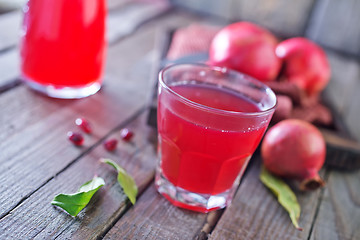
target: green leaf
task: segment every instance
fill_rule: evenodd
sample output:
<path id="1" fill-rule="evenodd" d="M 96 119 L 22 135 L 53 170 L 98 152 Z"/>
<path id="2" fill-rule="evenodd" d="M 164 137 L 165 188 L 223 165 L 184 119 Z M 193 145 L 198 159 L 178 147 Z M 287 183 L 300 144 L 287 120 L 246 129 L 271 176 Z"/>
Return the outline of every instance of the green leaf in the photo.
<path id="1" fill-rule="evenodd" d="M 261 171 L 260 175 L 260 179 L 264 185 L 270 189 L 275 195 L 277 197 L 278 201 L 285 209 L 289 214 L 291 220 L 293 224 L 298 230 L 302 230 L 303 229 L 299 227 L 298 220 L 299 219 L 301 210 L 295 194 L 294 193 L 291 189 L 284 181 L 268 172 L 264 166 L 263 165 Z"/>
<path id="2" fill-rule="evenodd" d="M 113 167 L 115 168 L 118 173 L 117 179 L 119 184 L 123 188 L 124 192 L 127 196 L 133 205 L 134 205 L 136 201 L 136 197 L 138 192 L 138 188 L 134 180 L 133 179 L 126 171 L 113 161 L 109 159 L 101 159 L 102 162 L 108 164 Z"/>
<path id="3" fill-rule="evenodd" d="M 103 186 L 105 185 L 105 184 L 104 180 L 100 177 L 94 177 L 93 179 L 89 181 L 82 185 L 76 193 L 72 194 L 60 194 L 54 197 L 53 201 L 50 203 L 53 205 L 59 206 L 71 215 L 75 217 L 89 202 L 94 194 Z"/>

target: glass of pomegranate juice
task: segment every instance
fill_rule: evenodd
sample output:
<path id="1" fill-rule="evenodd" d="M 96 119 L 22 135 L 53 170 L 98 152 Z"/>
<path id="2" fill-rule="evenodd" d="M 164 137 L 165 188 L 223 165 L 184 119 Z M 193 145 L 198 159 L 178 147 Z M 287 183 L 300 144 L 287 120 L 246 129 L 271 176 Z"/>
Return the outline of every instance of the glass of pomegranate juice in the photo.
<path id="1" fill-rule="evenodd" d="M 26 84 L 32 88 L 52 97 L 59 98 L 80 98 L 88 96 L 97 92 L 101 86 L 104 65 L 106 41 L 105 40 L 105 30 L 106 0 L 58 0 L 54 1 L 42 0 L 29 0 L 23 9 L 24 13 L 24 17 L 22 26 L 20 47 L 21 61 L 21 72 L 22 78 Z"/>
<path id="2" fill-rule="evenodd" d="M 159 158 L 155 182 L 156 189 L 172 203 L 177 206 L 200 212 L 206 212 L 225 207 L 230 204 L 241 177 L 253 153 L 257 147 L 267 128 L 275 109 L 276 97 L 272 90 L 262 83 L 244 74 L 224 68 L 207 66 L 202 64 L 179 64 L 164 68 L 159 74 L 158 107 Z"/>

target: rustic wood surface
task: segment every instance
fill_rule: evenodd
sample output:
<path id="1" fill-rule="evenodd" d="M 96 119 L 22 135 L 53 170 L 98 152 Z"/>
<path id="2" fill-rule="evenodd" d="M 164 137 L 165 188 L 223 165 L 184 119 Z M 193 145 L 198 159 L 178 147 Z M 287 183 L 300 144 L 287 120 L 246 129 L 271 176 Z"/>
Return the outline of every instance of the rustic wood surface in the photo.
<path id="1" fill-rule="evenodd" d="M 347 56 L 338 52 L 334 52 L 329 50 L 327 54 L 331 66 L 332 76 L 328 86 L 325 90 L 326 97 L 328 98 L 342 117 L 345 123 L 351 130 L 350 134 L 360 142 L 360 130 L 358 122 L 358 118 L 360 113 L 360 108 L 358 104 L 360 99 L 359 98 L 358 90 L 360 85 L 360 66 L 359 59 L 352 57 Z"/>
<path id="2" fill-rule="evenodd" d="M 168 201 L 157 193 L 155 188 L 152 184 L 139 199 L 135 207 L 130 209 L 121 219 L 109 232 L 104 239 L 170 239 L 193 239 L 194 237 L 202 228 L 207 216 L 206 214 L 197 213 L 172 207 Z"/>
<path id="3" fill-rule="evenodd" d="M 263 26 L 270 30 L 280 37 L 284 38 L 289 37 L 303 35 L 306 29 L 308 21 L 315 0 L 292 1 L 282 0 L 251 0 L 253 1 L 241 0 L 212 1 L 204 0 L 197 1 L 185 0 L 174 0 L 175 4 L 184 7 L 208 14 L 214 15 L 226 21 L 251 21 Z"/>
<path id="4" fill-rule="evenodd" d="M 324 46 L 353 55 L 360 56 L 360 30 L 359 26 L 360 18 L 360 2 L 356 0 L 339 1 L 335 0 L 298 0 L 294 1 L 278 0 L 252 0 L 254 1 L 240 0 L 213 1 L 203 0 L 194 1 L 188 0 L 172 0 L 176 5 L 202 13 L 211 15 L 226 21 L 244 20 L 248 21 L 252 21 L 268 28 L 280 37 L 306 36 Z"/>
<path id="5" fill-rule="evenodd" d="M 153 44 L 149 39 L 146 30 L 137 36 L 121 42 L 120 46 L 114 45 L 108 55 L 107 71 L 115 75 L 106 76 L 103 90 L 95 96 L 77 101 L 64 101 L 54 100 L 46 101 L 47 98 L 28 90 L 22 85 L 4 94 L 0 100 L 5 108 L 3 113 L 7 124 L 2 126 L 7 140 L 1 147 L 3 153 L 0 162 L 5 162 L 1 166 L 2 176 L 7 176 L 3 173 L 11 174 L 3 180 L 9 187 L 2 193 L 11 199 L 4 200 L 10 205 L 2 204 L 1 215 L 13 208 L 19 201 L 38 188 L 50 178 L 85 152 L 103 136 L 120 122 L 130 117 L 140 108 L 144 105 L 148 87 L 146 83 L 146 78 L 141 77 L 137 79 L 131 68 L 144 56 L 144 51 L 151 51 Z M 87 144 L 82 148 L 69 148 L 69 144 L 66 138 L 66 132 L 74 127 L 74 120 L 79 116 L 83 116 L 92 120 L 97 127 L 93 135 L 86 138 Z M 146 38 L 147 45 L 143 44 L 137 53 L 130 46 Z M 21 187 L 23 183 L 15 180 L 21 176 L 28 181 L 25 190 Z M 118 58 L 119 53 L 129 55 L 122 63 Z M 30 174 L 40 167 L 43 171 L 36 174 Z M 54 146 L 47 146 L 47 142 L 55 142 Z M 30 160 L 24 161 L 19 161 L 24 158 Z M 118 81 L 119 77 L 123 78 L 123 81 Z M 110 64 L 116 62 L 116 66 Z M 117 58 L 112 60 L 112 56 Z M 12 121 L 15 117 L 17 121 Z M 17 114 L 22 111 L 21 115 Z"/>
<path id="6" fill-rule="evenodd" d="M 359 187 L 360 181 L 360 170 L 345 174 L 343 172 L 331 171 L 327 180 L 328 187 L 325 190 L 320 206 L 318 216 L 314 223 L 313 233 L 310 239 L 360 239 L 359 218 L 360 220 L 360 191 Z"/>
<path id="7" fill-rule="evenodd" d="M 13 11 L 15 12 L 11 12 L 4 14 L 0 15 L 0 49 L 3 51 L 10 48 L 15 47 L 16 44 L 18 44 L 18 38 L 20 33 L 19 29 L 21 24 L 22 15 L 20 11 Z"/>
<path id="8" fill-rule="evenodd" d="M 326 187 L 311 193 L 295 192 L 302 208 L 299 224 L 304 229 L 301 233 L 292 226 L 287 213 L 281 208 L 272 194 L 263 186 L 258 177 L 261 163 L 259 153 L 255 154 L 230 207 L 207 214 L 196 213 L 175 207 L 156 192 L 153 182 L 156 160 L 156 130 L 148 125 L 149 101 L 152 97 L 154 81 L 162 50 L 157 44 L 164 30 L 178 28 L 195 22 L 210 23 L 222 23 L 236 19 L 251 20 L 267 27 L 283 37 L 306 34 L 325 46 L 332 68 L 332 80 L 324 93 L 341 117 L 353 138 L 360 141 L 359 108 L 360 71 L 358 35 L 345 29 L 340 30 L 349 39 L 342 43 L 337 36 L 325 43 L 327 34 L 331 33 L 332 23 L 329 19 L 337 7 L 351 12 L 348 17 L 338 20 L 344 25 L 357 18 L 355 9 L 359 5 L 354 1 L 349 1 L 349 6 L 329 0 L 314 1 L 310 0 L 291 3 L 282 0 L 264 1 L 208 1 L 208 13 L 216 16 L 198 14 L 204 10 L 201 1 L 192 4 L 188 1 L 169 1 L 185 8 L 172 8 L 168 1 L 148 1 L 108 0 L 108 50 L 104 85 L 100 92 L 90 97 L 79 100 L 57 100 L 46 97 L 27 88 L 19 79 L 18 31 L 22 17 L 19 10 L 0 15 L 0 182 L 0 239 L 208 239 L 360 239 L 360 170 L 342 171 L 325 167 L 320 173 L 327 183 Z M 57 193 L 74 193 L 78 187 L 95 175 L 103 177 L 107 184 L 96 193 L 87 207 L 75 218 L 49 203 Z M 128 171 L 134 178 L 139 188 L 137 202 L 133 207 L 116 182 L 116 173 L 112 168 L 99 162 L 102 157 L 111 158 Z M 67 131 L 77 129 L 73 121 L 80 116 L 87 118 L 93 125 L 94 133 L 85 137 L 84 147 L 74 147 L 66 138 Z M 120 141 L 116 152 L 107 152 L 102 145 L 104 140 L 112 137 L 120 139 L 119 130 L 126 127 L 135 132 L 131 142 Z M 339 161 L 338 155 L 330 154 L 326 160 Z M 189 10 L 195 8 L 195 13 Z"/>
<path id="9" fill-rule="evenodd" d="M 311 22 L 307 31 L 306 35 L 310 38 L 323 45 L 335 49 L 354 55 L 360 56 L 360 29 L 359 27 L 360 17 L 359 13 L 360 9 L 360 2 L 356 0 L 339 1 L 329 0 L 321 0 L 316 3 L 313 14 L 310 20 Z"/>
<path id="10" fill-rule="evenodd" d="M 310 234 L 312 223 L 321 193 L 321 189 L 311 193 L 295 192 L 297 196 L 299 203 L 302 207 L 301 212 L 301 218 L 299 222 L 300 227 L 303 227 L 303 231 L 299 231 L 294 228 L 289 220 L 288 213 L 280 206 L 275 198 L 265 186 L 261 183 L 259 179 L 261 160 L 259 155 L 255 155 L 252 160 L 254 164 L 249 170 L 248 174 L 243 180 L 239 188 L 231 206 L 227 208 L 212 233 L 210 239 L 306 239 Z"/>
<path id="11" fill-rule="evenodd" d="M 296 1 L 278 0 L 266 1 L 268 0 L 260 0 L 252 1 L 242 0 L 240 1 L 234 1 L 234 5 L 232 9 L 232 18 L 235 19 L 255 22 L 265 27 L 270 30 L 279 37 L 286 38 L 296 36 L 303 35 L 307 25 L 308 17 L 311 13 L 312 7 L 315 1 L 311 0 Z"/>

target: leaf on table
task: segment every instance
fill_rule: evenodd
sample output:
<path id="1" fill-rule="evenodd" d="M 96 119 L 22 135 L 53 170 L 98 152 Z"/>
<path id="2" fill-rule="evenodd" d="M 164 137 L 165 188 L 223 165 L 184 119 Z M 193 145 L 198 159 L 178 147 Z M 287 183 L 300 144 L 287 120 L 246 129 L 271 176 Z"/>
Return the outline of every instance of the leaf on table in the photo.
<path id="1" fill-rule="evenodd" d="M 136 197 L 138 192 L 138 189 L 136 184 L 133 178 L 121 167 L 113 161 L 110 159 L 101 159 L 102 162 L 108 164 L 113 167 L 115 168 L 118 173 L 117 179 L 119 184 L 123 188 L 124 192 L 127 196 L 133 205 L 134 205 L 136 201 Z"/>
<path id="2" fill-rule="evenodd" d="M 54 197 L 53 201 L 50 203 L 53 205 L 59 206 L 71 215 L 75 217 L 89 202 L 94 194 L 103 186 L 105 185 L 105 184 L 104 180 L 100 177 L 95 176 L 93 179 L 83 184 L 76 193 L 72 194 L 60 194 Z"/>
<path id="3" fill-rule="evenodd" d="M 263 165 L 260 174 L 260 179 L 264 185 L 270 189 L 274 193 L 277 198 L 279 203 L 283 206 L 288 213 L 293 224 L 298 230 L 302 231 L 302 228 L 299 227 L 298 220 L 300 216 L 301 209 L 296 197 L 294 193 L 291 189 L 284 181 L 268 172 Z"/>

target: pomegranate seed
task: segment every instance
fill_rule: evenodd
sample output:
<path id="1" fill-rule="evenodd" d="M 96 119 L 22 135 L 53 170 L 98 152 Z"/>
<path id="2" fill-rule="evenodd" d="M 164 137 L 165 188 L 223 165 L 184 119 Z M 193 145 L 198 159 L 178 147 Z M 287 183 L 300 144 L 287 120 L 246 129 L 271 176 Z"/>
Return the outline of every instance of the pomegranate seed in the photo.
<path id="1" fill-rule="evenodd" d="M 133 132 L 126 128 L 125 128 L 121 130 L 120 134 L 123 140 L 128 141 L 132 138 L 134 134 L 133 133 Z"/>
<path id="2" fill-rule="evenodd" d="M 67 134 L 68 138 L 73 144 L 77 146 L 81 146 L 83 144 L 84 140 L 83 136 L 79 133 L 74 133 L 76 132 L 69 131 Z"/>
<path id="3" fill-rule="evenodd" d="M 92 131 L 91 125 L 90 124 L 86 119 L 82 118 L 77 118 L 75 121 L 76 125 L 80 127 L 85 133 L 91 133 Z"/>
<path id="4" fill-rule="evenodd" d="M 114 151 L 116 149 L 118 141 L 115 139 L 110 139 L 106 141 L 105 140 L 104 145 L 105 149 L 109 151 Z"/>

